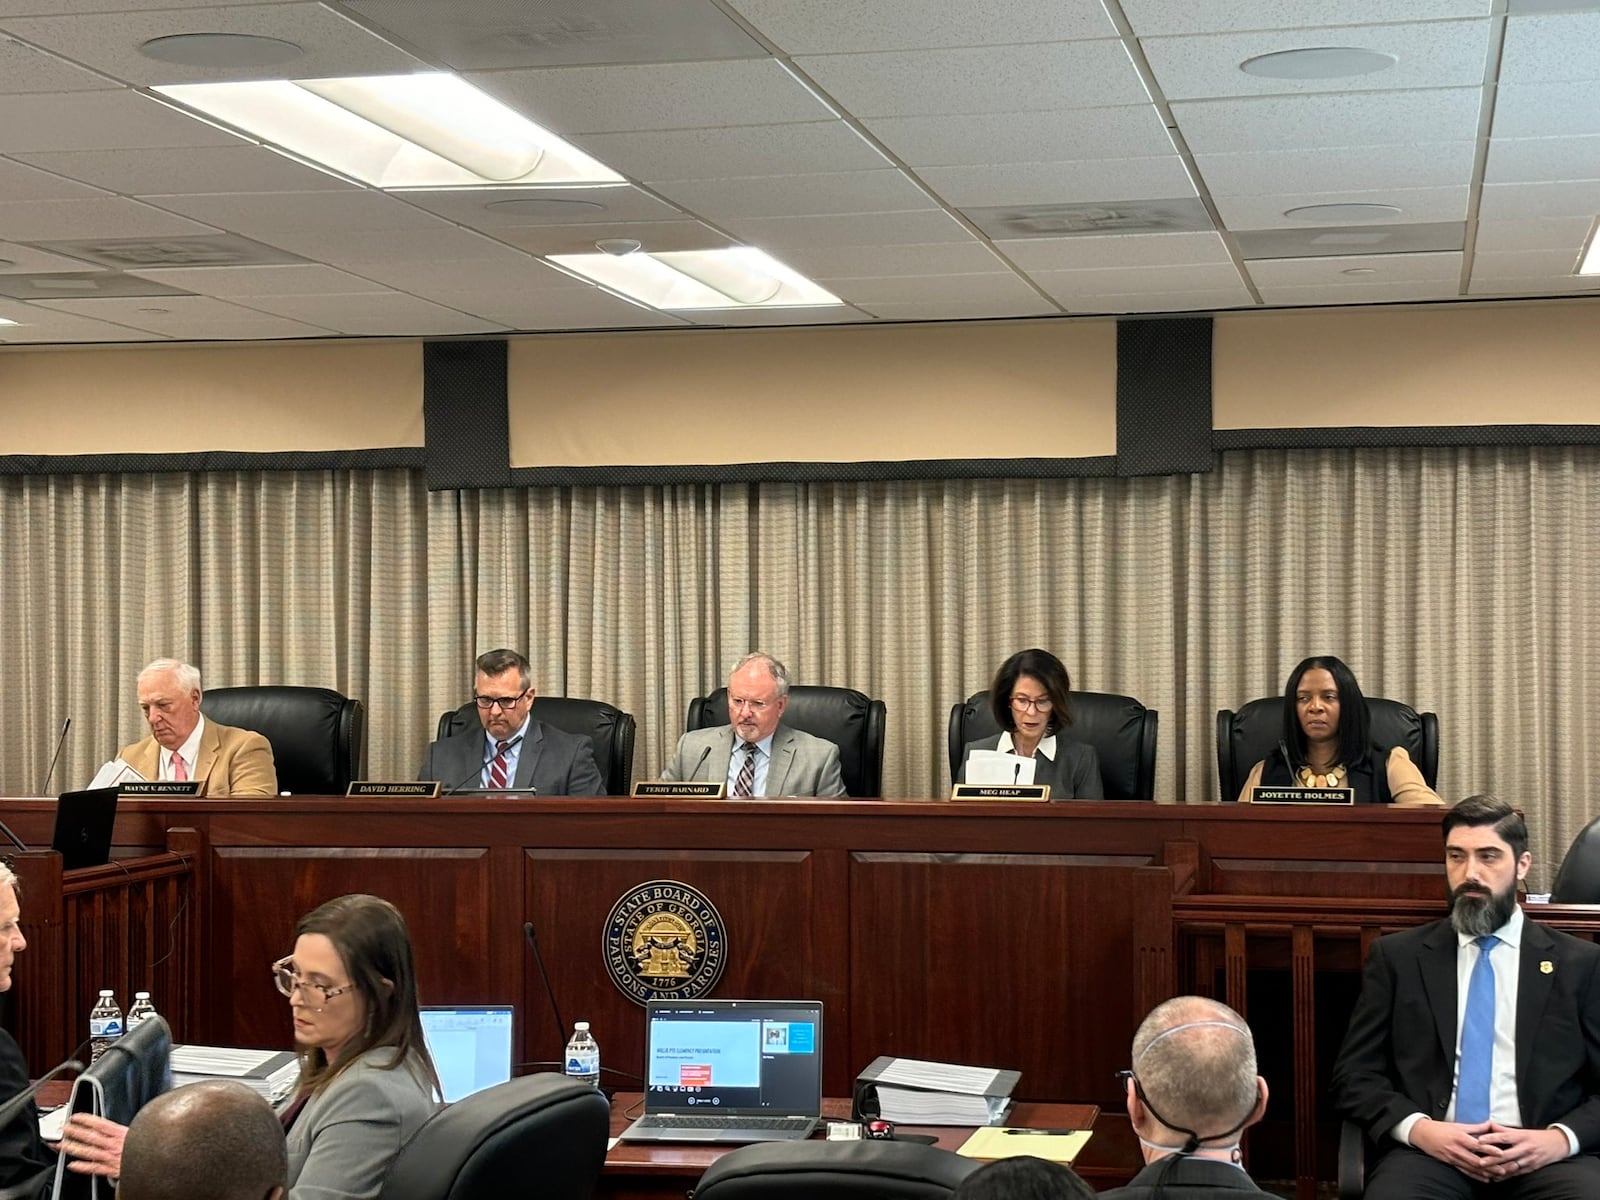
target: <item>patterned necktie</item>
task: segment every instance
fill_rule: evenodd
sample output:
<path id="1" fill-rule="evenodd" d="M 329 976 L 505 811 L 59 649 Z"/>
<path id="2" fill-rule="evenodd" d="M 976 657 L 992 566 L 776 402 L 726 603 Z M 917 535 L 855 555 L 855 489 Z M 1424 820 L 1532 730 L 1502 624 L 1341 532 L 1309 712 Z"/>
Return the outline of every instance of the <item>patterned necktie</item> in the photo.
<path id="1" fill-rule="evenodd" d="M 757 749 L 756 743 L 745 743 L 745 757 L 737 776 L 732 795 L 736 797 L 750 797 L 754 795 L 755 772 Z"/>
<path id="2" fill-rule="evenodd" d="M 185 763 L 181 755 L 175 751 L 171 757 L 172 776 L 174 781 L 182 782 L 188 781 L 190 777 Z"/>
<path id="3" fill-rule="evenodd" d="M 1501 941 L 1493 935 L 1476 938 L 1480 952 L 1470 975 L 1462 1030 L 1457 1088 L 1455 1120 L 1463 1124 L 1477 1124 L 1487 1121 L 1490 1115 L 1490 1098 L 1495 1032 L 1495 975 L 1490 959 L 1492 951 Z"/>
<path id="4" fill-rule="evenodd" d="M 496 742 L 496 755 L 491 761 L 489 771 L 489 784 L 492 789 L 506 789 L 508 785 L 507 764 L 506 755 L 509 745 L 509 741 L 501 740 Z"/>

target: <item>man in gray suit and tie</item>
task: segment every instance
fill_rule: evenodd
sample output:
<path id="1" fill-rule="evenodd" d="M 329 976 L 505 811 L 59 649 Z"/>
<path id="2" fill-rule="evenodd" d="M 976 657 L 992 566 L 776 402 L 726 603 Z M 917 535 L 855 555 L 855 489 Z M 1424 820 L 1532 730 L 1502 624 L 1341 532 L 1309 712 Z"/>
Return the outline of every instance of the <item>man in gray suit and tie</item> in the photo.
<path id="1" fill-rule="evenodd" d="M 735 664 L 728 681 L 728 708 L 732 725 L 692 731 L 681 736 L 673 759 L 662 774 L 663 781 L 725 781 L 729 797 L 783 796 L 832 797 L 845 795 L 838 746 L 780 723 L 787 704 L 789 677 L 784 665 L 768 654 L 751 653 Z"/>
<path id="2" fill-rule="evenodd" d="M 475 663 L 474 700 L 481 727 L 431 743 L 418 778 L 441 781 L 449 791 L 480 791 L 532 788 L 539 796 L 598 796 L 607 794 L 588 738 L 559 730 L 531 718 L 535 697 L 529 660 L 515 650 L 496 649 L 479 656 Z"/>

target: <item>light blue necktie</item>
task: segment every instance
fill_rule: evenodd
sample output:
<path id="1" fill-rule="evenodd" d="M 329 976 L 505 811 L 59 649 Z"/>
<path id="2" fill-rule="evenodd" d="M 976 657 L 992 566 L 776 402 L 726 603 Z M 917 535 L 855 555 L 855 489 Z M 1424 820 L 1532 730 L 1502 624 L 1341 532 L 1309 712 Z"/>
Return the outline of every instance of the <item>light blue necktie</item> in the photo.
<path id="1" fill-rule="evenodd" d="M 1495 1034 L 1495 975 L 1489 956 L 1501 939 L 1491 935 L 1475 939 L 1480 952 L 1470 976 L 1461 1037 L 1455 1120 L 1464 1124 L 1476 1124 L 1488 1121 L 1490 1114 L 1490 1094 Z"/>

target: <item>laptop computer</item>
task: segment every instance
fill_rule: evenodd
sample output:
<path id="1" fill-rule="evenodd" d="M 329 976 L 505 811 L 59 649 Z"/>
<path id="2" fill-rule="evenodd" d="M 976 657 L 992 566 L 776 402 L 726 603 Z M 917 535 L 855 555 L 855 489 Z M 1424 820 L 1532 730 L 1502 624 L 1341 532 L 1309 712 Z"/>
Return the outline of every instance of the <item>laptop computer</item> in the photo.
<path id="1" fill-rule="evenodd" d="M 446 1102 L 454 1102 L 481 1090 L 511 1080 L 513 1064 L 513 1008 L 508 1005 L 474 1005 L 470 1006 L 422 1006 L 421 1017 L 425 1041 L 440 1077 Z"/>
<path id="2" fill-rule="evenodd" d="M 744 1000 L 652 1001 L 647 1003 L 646 1026 L 644 1114 L 621 1134 L 622 1141 L 744 1143 L 799 1140 L 810 1136 L 820 1120 L 822 1093 L 822 1006 L 820 1002 Z"/>
<path id="3" fill-rule="evenodd" d="M 51 848 L 62 855 L 64 870 L 103 865 L 109 862 L 119 789 L 110 787 L 61 793 L 58 799 Z"/>

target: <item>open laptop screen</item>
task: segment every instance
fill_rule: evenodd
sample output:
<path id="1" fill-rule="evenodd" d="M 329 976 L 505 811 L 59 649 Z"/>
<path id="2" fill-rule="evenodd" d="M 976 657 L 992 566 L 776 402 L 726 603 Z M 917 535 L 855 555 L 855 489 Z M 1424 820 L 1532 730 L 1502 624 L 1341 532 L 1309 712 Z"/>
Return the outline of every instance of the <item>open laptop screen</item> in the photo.
<path id="1" fill-rule="evenodd" d="M 488 1087 L 508 1081 L 511 1077 L 513 1062 L 513 1010 L 511 1006 L 424 1006 L 421 1011 L 425 1040 L 440 1077 L 446 1102 L 453 1102 Z"/>
<path id="2" fill-rule="evenodd" d="M 712 1114 L 747 1113 L 818 1115 L 821 1101 L 822 1022 L 820 1002 L 738 1001 L 651 1001 L 647 1015 L 646 1103 L 649 1112 L 697 1111 Z"/>

